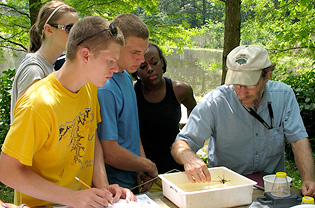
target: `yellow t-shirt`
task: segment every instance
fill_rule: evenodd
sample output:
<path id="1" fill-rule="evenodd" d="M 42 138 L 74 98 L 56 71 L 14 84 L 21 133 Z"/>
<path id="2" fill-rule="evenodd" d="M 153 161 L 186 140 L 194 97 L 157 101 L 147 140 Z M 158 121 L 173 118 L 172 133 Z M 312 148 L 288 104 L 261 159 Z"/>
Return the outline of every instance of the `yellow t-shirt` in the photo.
<path id="1" fill-rule="evenodd" d="M 92 185 L 93 165 L 94 158 L 95 132 L 97 127 L 97 123 L 101 121 L 100 114 L 100 110 L 97 97 L 97 88 L 91 84 L 87 84 L 82 87 L 79 92 L 73 93 L 64 88 L 57 80 L 53 73 L 44 79 L 39 81 L 30 87 L 27 93 L 17 102 L 15 110 L 15 119 L 4 142 L 2 149 L 3 152 L 17 159 L 31 170 L 35 172 L 47 180 L 59 185 L 76 190 L 85 189 L 82 185 L 75 180 L 76 176 L 88 184 Z M 26 204 L 32 207 L 46 205 L 51 203 L 36 199 L 16 191 L 15 196 L 15 204 Z"/>

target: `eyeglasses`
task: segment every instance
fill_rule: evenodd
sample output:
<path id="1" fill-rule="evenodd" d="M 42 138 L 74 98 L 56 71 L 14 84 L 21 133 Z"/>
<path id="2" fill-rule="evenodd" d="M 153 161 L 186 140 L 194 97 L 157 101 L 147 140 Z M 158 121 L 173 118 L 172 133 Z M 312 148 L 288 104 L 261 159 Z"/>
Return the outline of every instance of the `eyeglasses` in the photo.
<path id="1" fill-rule="evenodd" d="M 49 25 L 58 29 L 64 30 L 66 34 L 69 34 L 71 29 L 72 28 L 74 24 L 70 23 L 72 24 L 63 25 L 55 24 L 49 24 Z"/>
<path id="2" fill-rule="evenodd" d="M 242 86 L 245 90 L 253 90 L 258 87 L 262 79 L 259 79 L 258 83 L 254 85 L 240 85 L 236 84 L 232 85 L 234 86 L 234 89 L 239 90 L 240 90 Z"/>
<path id="3" fill-rule="evenodd" d="M 110 23 L 109 26 L 109 28 L 106 28 L 93 34 L 86 37 L 77 44 L 79 45 L 83 43 L 83 42 L 92 37 L 105 31 L 109 30 L 112 36 L 116 36 L 118 32 L 117 28 L 114 23 Z"/>

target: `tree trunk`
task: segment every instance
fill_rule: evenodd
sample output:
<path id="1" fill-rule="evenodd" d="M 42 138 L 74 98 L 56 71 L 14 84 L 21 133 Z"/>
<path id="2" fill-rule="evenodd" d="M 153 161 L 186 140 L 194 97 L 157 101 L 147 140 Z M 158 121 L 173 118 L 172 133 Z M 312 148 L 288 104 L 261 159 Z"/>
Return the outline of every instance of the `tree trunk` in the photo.
<path id="1" fill-rule="evenodd" d="M 203 9 L 202 13 L 203 25 L 207 24 L 206 23 L 206 19 L 207 7 L 206 8 L 207 4 L 206 6 L 206 0 L 203 0 Z"/>
<path id="2" fill-rule="evenodd" d="M 37 16 L 42 5 L 41 2 L 41 0 L 29 0 L 29 2 L 30 8 L 29 6 L 30 11 L 30 15 L 31 25 L 32 25 L 36 22 Z"/>
<path id="3" fill-rule="evenodd" d="M 226 60 L 228 53 L 240 44 L 240 38 L 241 16 L 241 0 L 225 0 L 225 21 L 224 42 L 224 47 L 222 61 L 222 73 L 221 84 L 224 84 L 227 71 L 226 62 Z"/>

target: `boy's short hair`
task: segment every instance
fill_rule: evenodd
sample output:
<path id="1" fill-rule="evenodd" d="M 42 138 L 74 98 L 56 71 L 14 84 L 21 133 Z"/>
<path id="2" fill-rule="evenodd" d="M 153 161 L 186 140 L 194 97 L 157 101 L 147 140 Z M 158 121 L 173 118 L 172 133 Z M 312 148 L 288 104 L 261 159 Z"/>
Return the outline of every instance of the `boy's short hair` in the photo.
<path id="1" fill-rule="evenodd" d="M 112 34 L 110 30 L 105 30 L 107 31 L 99 32 L 107 28 L 109 29 L 110 22 L 104 18 L 99 16 L 89 16 L 84 18 L 75 24 L 71 30 L 69 35 L 67 44 L 66 49 L 67 49 L 66 58 L 68 60 L 74 60 L 77 52 L 80 47 L 84 47 L 89 49 L 93 54 L 97 55 L 99 51 L 104 50 L 108 48 L 109 43 L 113 41 L 123 46 L 124 44 L 124 37 L 121 31 L 117 27 L 117 34 Z"/>
<path id="2" fill-rule="evenodd" d="M 117 27 L 121 30 L 125 38 L 125 40 L 129 37 L 136 37 L 141 38 L 145 40 L 149 38 L 149 30 L 145 23 L 137 16 L 133 14 L 129 13 L 125 13 L 117 16 L 113 19 L 113 21 Z"/>

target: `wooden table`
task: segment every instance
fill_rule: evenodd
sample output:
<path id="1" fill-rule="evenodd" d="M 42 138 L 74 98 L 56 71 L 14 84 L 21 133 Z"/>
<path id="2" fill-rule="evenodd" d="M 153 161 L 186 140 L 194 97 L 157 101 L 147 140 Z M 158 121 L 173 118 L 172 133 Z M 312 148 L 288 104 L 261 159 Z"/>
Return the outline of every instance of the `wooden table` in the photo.
<path id="1" fill-rule="evenodd" d="M 149 192 L 147 193 L 146 193 L 152 200 L 156 202 L 159 206 L 164 207 L 174 208 L 178 208 L 178 207 L 165 197 L 162 192 L 151 193 Z M 259 189 L 255 189 L 253 190 L 252 201 L 257 201 L 257 197 L 262 196 L 263 196 L 264 192 L 261 190 Z M 293 194 L 297 194 L 301 195 L 301 193 L 300 189 L 294 188 L 296 187 L 291 187 L 291 193 Z M 250 203 L 249 205 L 241 206 L 238 207 L 240 208 L 246 208 L 250 206 Z"/>

